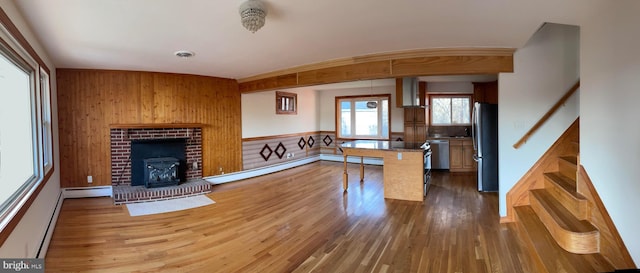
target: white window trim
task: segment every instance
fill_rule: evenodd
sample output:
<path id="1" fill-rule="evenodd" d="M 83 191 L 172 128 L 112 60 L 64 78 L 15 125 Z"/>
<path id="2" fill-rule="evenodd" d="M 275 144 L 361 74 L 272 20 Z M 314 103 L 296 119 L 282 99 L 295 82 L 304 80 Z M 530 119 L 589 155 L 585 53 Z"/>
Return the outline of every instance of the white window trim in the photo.
<path id="1" fill-rule="evenodd" d="M 387 94 L 377 94 L 375 95 L 352 96 L 338 97 L 335 98 L 336 102 L 336 137 L 339 139 L 374 139 L 385 140 L 390 138 L 391 132 L 391 97 Z M 359 135 L 355 134 L 356 126 L 355 113 L 355 101 L 377 101 L 379 106 L 383 100 L 387 100 L 387 114 L 389 127 L 388 129 L 387 136 L 384 136 L 382 131 L 383 111 L 378 111 L 378 121 L 380 125 L 377 129 L 377 136 L 363 135 Z M 341 109 L 340 104 L 345 101 L 349 101 L 352 102 L 350 119 L 351 117 L 351 127 L 352 135 L 346 136 L 342 136 L 341 125 Z"/>
<path id="2" fill-rule="evenodd" d="M 473 102 L 472 95 L 468 94 L 459 94 L 443 95 L 440 94 L 436 95 L 430 95 L 429 98 L 429 124 L 433 126 L 470 126 L 471 124 L 471 108 L 473 104 Z M 469 99 L 469 106 L 470 104 L 469 113 L 469 123 L 433 123 L 433 99 L 436 98 L 465 98 Z M 453 110 L 452 107 L 451 110 Z"/>
<path id="3" fill-rule="evenodd" d="M 53 136 L 52 129 L 51 96 L 50 76 L 41 66 L 39 70 L 40 75 L 40 79 L 44 79 L 44 86 L 42 86 L 43 80 L 38 81 L 40 85 L 41 111 L 42 111 L 41 118 L 42 138 L 42 149 L 44 173 L 47 174 L 53 167 Z"/>

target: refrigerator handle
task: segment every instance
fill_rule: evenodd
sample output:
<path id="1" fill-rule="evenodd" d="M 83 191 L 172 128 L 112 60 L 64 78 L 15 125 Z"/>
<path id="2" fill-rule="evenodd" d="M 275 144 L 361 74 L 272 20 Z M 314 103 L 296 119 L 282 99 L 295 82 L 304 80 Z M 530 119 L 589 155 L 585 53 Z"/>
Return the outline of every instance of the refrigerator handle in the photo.
<path id="1" fill-rule="evenodd" d="M 473 160 L 476 162 L 480 161 L 479 160 L 478 156 L 476 155 L 478 154 L 474 154 L 473 156 Z"/>
<path id="2" fill-rule="evenodd" d="M 472 117 L 472 137 L 472 141 L 474 149 L 474 151 L 477 151 L 476 134 L 476 128 L 475 130 L 476 124 L 476 117 L 477 119 L 476 110 L 477 105 L 475 102 L 473 106 Z"/>

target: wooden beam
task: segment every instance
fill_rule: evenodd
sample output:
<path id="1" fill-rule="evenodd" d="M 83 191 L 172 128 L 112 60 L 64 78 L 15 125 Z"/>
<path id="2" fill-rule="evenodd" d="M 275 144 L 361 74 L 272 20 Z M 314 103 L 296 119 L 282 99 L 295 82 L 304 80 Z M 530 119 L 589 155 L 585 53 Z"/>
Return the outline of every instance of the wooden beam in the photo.
<path id="1" fill-rule="evenodd" d="M 482 74 L 494 74 L 502 72 L 513 72 L 513 56 L 441 56 L 439 57 L 423 57 L 404 59 L 392 60 L 392 76 L 398 77 L 405 76 L 438 75 Z"/>
<path id="2" fill-rule="evenodd" d="M 375 62 L 371 62 L 362 64 L 354 64 L 308 71 L 298 73 L 298 85 L 309 85 L 333 83 L 367 79 L 375 79 L 388 77 L 390 74 L 390 65 L 389 61 L 379 61 Z"/>
<path id="3" fill-rule="evenodd" d="M 428 49 L 367 55 L 330 61 L 271 72 L 238 80 L 239 90 L 243 93 L 255 92 L 312 85 L 362 80 L 412 76 L 435 75 L 492 74 L 503 72 L 513 72 L 513 57 L 514 49 L 506 48 L 461 48 L 459 49 Z"/>
<path id="4" fill-rule="evenodd" d="M 248 93 L 258 91 L 267 90 L 271 90 L 279 88 L 286 88 L 298 86 L 298 75 L 295 73 L 291 74 L 278 75 L 273 77 L 259 79 L 249 81 L 239 84 L 239 88 L 240 92 L 244 93 Z"/>

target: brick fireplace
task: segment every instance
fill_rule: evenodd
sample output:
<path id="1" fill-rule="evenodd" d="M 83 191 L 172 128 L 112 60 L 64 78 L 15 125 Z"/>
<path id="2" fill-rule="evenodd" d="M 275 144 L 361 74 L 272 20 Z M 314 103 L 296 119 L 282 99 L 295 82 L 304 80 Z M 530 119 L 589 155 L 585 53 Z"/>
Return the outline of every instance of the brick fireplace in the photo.
<path id="1" fill-rule="evenodd" d="M 186 126 L 182 128 L 172 127 L 178 125 L 146 124 L 144 125 L 113 125 L 110 130 L 111 146 L 111 163 L 112 185 L 114 189 L 114 199 L 116 204 L 149 201 L 167 199 L 211 192 L 211 185 L 202 179 L 202 127 Z M 149 141 L 161 141 L 184 140 L 184 147 L 185 153 L 184 158 L 185 168 L 181 168 L 187 181 L 181 181 L 180 185 L 157 188 L 147 188 L 143 186 L 131 185 L 132 179 L 132 142 Z"/>

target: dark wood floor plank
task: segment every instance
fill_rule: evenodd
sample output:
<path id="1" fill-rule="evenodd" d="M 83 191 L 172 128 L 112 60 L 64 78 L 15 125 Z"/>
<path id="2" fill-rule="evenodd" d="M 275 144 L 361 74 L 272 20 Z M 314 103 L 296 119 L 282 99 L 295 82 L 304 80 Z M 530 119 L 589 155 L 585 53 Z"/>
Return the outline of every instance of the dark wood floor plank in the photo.
<path id="1" fill-rule="evenodd" d="M 515 226 L 499 224 L 497 193 L 477 193 L 474 174 L 434 172 L 431 189 L 424 203 L 383 199 L 382 167 L 367 165 L 364 183 L 360 183 L 358 165 L 349 165 L 349 192 L 342 193 L 342 163 L 318 162 L 296 168 L 243 181 L 215 186 L 210 195 L 216 204 L 189 210 L 130 218 L 125 206 L 114 206 L 110 198 L 67 199 L 64 203 L 46 258 L 47 272 L 342 272 L 531 272 L 530 255 L 517 237 Z"/>

